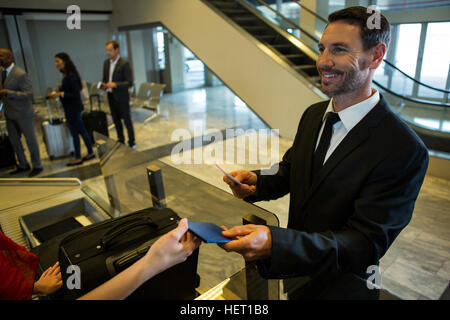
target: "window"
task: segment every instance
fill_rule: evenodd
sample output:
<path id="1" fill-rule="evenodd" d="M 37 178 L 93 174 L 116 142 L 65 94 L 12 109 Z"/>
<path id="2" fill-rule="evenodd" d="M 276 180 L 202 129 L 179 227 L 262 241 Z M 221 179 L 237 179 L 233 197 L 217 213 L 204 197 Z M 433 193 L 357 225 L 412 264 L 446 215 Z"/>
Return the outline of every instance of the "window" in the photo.
<path id="1" fill-rule="evenodd" d="M 157 44 L 158 60 L 159 68 L 160 70 L 164 70 L 166 68 L 165 59 L 165 49 L 164 36 L 164 32 L 162 27 L 158 27 L 156 28 L 157 36 Z"/>
<path id="2" fill-rule="evenodd" d="M 398 26 L 398 41 L 396 47 L 397 48 L 394 63 L 400 70 L 413 77 L 415 76 L 420 39 L 421 29 L 421 24 L 402 24 Z M 392 90 L 397 93 L 408 96 L 411 96 L 413 92 L 413 81 L 410 80 L 398 73 L 394 73 L 392 84 Z"/>
<path id="3" fill-rule="evenodd" d="M 422 65 L 420 81 L 437 88 L 445 89 L 446 84 L 449 72 L 450 58 L 450 43 L 448 37 L 450 33 L 450 22 L 440 22 L 436 23 L 428 23 L 427 35 L 426 36 L 424 53 Z M 443 98 L 443 93 L 421 86 L 418 93 L 420 97 L 435 98 Z"/>

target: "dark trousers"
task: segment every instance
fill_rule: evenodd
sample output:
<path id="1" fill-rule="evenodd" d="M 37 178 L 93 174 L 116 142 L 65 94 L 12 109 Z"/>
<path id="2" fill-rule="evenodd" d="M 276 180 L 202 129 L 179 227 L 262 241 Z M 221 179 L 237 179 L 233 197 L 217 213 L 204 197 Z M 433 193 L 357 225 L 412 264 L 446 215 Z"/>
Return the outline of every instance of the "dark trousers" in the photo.
<path id="1" fill-rule="evenodd" d="M 88 150 L 88 154 L 92 154 L 93 152 L 92 146 L 92 142 L 86 129 L 82 121 L 81 112 L 71 112 L 66 114 L 67 124 L 70 130 L 73 140 L 75 152 L 75 159 L 81 159 L 80 142 L 79 135 L 81 135 L 86 146 Z"/>
<path id="2" fill-rule="evenodd" d="M 108 99 L 111 113 L 116 130 L 118 139 L 119 142 L 124 143 L 125 140 L 123 130 L 122 120 L 123 118 L 128 134 L 128 144 L 131 146 L 135 145 L 135 138 L 133 125 L 132 123 L 129 102 L 130 101 L 122 102 L 117 101 L 111 93 L 108 93 Z"/>
<path id="3" fill-rule="evenodd" d="M 31 157 L 32 166 L 37 169 L 42 168 L 39 147 L 35 132 L 34 117 L 25 117 L 27 118 L 15 119 L 6 119 L 8 134 L 10 141 L 17 156 L 19 164 L 18 167 L 24 169 L 30 166 L 27 161 L 22 144 L 21 139 L 22 134 L 24 135 Z"/>

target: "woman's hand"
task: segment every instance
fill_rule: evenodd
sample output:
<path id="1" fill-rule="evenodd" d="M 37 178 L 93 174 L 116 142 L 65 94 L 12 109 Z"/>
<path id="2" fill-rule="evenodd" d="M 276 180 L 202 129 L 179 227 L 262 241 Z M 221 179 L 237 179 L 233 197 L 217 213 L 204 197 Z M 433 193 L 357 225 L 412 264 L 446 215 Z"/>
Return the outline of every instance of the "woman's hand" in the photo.
<path id="1" fill-rule="evenodd" d="M 62 92 L 60 91 L 58 92 L 51 93 L 47 95 L 47 98 L 52 99 L 54 99 L 59 98 L 62 94 Z"/>
<path id="2" fill-rule="evenodd" d="M 48 295 L 53 293 L 60 289 L 63 283 L 61 274 L 60 269 L 59 262 L 56 262 L 55 265 L 47 269 L 42 275 L 39 280 L 35 282 L 34 286 L 33 293 Z"/>
<path id="3" fill-rule="evenodd" d="M 145 260 L 148 267 L 152 274 L 156 274 L 165 270 L 177 264 L 185 261 L 192 253 L 196 249 L 200 246 L 201 240 L 188 231 L 188 223 L 187 219 L 182 219 L 179 223 L 178 227 L 158 239 L 151 247 L 143 259 Z"/>

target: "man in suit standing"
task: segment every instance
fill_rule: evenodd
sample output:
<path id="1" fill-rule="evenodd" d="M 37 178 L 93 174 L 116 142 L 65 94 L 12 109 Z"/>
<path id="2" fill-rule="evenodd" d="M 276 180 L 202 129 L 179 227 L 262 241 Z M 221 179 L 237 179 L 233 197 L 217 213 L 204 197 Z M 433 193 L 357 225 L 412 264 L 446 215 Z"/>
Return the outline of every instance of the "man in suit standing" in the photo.
<path id="1" fill-rule="evenodd" d="M 107 92 L 110 109 L 119 142 L 123 143 L 125 142 L 122 123 L 123 118 L 128 134 L 128 143 L 131 148 L 135 149 L 135 137 L 133 125 L 131 118 L 129 89 L 133 84 L 133 80 L 132 73 L 129 62 L 119 56 L 120 47 L 118 41 L 109 41 L 106 45 L 106 52 L 109 58 L 104 62 L 103 77 L 102 83 L 100 84 L 99 88 Z"/>
<path id="2" fill-rule="evenodd" d="M 240 253 L 248 261 L 255 261 L 259 272 L 265 278 L 284 278 L 290 299 L 379 299 L 379 290 L 365 282 L 377 278 L 373 273 L 380 260 L 398 235 L 411 219 L 415 202 L 424 178 L 428 163 L 428 152 L 420 138 L 396 115 L 391 111 L 381 94 L 371 86 L 373 75 L 382 62 L 390 40 L 390 25 L 382 14 L 380 28 L 368 29 L 367 22 L 370 16 L 365 7 L 351 7 L 332 13 L 319 44 L 317 67 L 321 77 L 322 90 L 332 99 L 312 105 L 303 113 L 293 145 L 285 154 L 275 175 L 265 175 L 260 171 L 251 172 L 242 170 L 230 173 L 237 179 L 251 188 L 251 192 L 224 176 L 235 196 L 250 202 L 276 199 L 290 193 L 289 219 L 287 228 L 252 225 L 238 226 L 223 232 L 225 236 L 241 238 L 221 246 L 226 250 Z M 304 284 L 294 290 L 296 283 L 290 277 L 299 277 Z"/>
<path id="3" fill-rule="evenodd" d="M 35 133 L 34 116 L 34 112 L 32 104 L 32 84 L 29 76 L 20 68 L 14 64 L 12 52 L 8 49 L 0 49 L 0 64 L 2 67 L 2 77 L 0 91 L 0 96 L 5 105 L 5 114 L 7 125 L 8 135 L 19 162 L 16 169 L 10 173 L 14 174 L 30 170 L 30 167 L 24 153 L 24 150 L 21 141 L 21 135 L 24 134 L 30 154 L 33 168 L 28 177 L 33 177 L 40 173 L 43 169 L 42 167 L 38 142 Z"/>

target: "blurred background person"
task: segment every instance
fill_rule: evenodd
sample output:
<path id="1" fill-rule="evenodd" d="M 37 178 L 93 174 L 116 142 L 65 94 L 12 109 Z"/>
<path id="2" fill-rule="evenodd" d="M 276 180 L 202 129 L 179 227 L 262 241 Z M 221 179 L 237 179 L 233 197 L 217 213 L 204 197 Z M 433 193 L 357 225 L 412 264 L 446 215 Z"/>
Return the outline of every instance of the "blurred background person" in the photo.
<path id="1" fill-rule="evenodd" d="M 43 170 L 41 162 L 39 147 L 35 132 L 34 117 L 34 110 L 32 104 L 32 83 L 30 78 L 27 73 L 15 64 L 12 53 L 9 49 L 2 48 L 0 51 L 0 64 L 2 67 L 0 93 L 0 98 L 4 104 L 8 135 L 19 163 L 14 171 L 9 174 L 15 174 L 31 170 L 26 158 L 21 141 L 22 134 L 24 135 L 31 157 L 33 169 L 29 174 L 29 177 L 33 177 L 39 174 Z"/>
<path id="2" fill-rule="evenodd" d="M 65 53 L 59 53 L 55 55 L 55 64 L 57 68 L 64 76 L 58 92 L 48 95 L 49 98 L 60 98 L 63 106 L 65 115 L 73 140 L 75 151 L 75 159 L 68 163 L 67 166 L 72 166 L 81 164 L 85 161 L 89 160 L 95 157 L 92 147 L 92 142 L 82 120 L 81 115 L 83 108 L 80 92 L 82 88 L 82 83 L 81 78 L 76 68 L 69 55 Z M 85 157 L 81 158 L 80 142 L 79 135 L 81 135 L 89 153 Z"/>
<path id="3" fill-rule="evenodd" d="M 131 148 L 135 149 L 135 137 L 133 125 L 131 118 L 129 89 L 133 84 L 133 78 L 131 68 L 129 62 L 119 56 L 120 47 L 118 41 L 109 41 L 106 45 L 106 52 L 109 58 L 104 62 L 103 77 L 102 83 L 100 84 L 99 89 L 107 92 L 110 109 L 114 124 L 116 129 L 118 141 L 122 143 L 125 141 L 123 131 L 122 120 L 123 118 L 128 134 L 128 143 Z"/>

